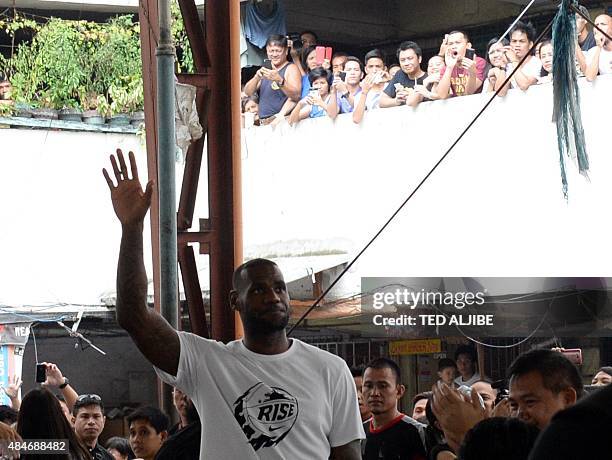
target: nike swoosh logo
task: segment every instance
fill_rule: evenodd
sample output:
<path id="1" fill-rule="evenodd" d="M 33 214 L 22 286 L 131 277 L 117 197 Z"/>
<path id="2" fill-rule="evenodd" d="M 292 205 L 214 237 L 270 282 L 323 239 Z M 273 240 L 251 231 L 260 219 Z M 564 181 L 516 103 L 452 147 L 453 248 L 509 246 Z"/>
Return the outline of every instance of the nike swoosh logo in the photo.
<path id="1" fill-rule="evenodd" d="M 270 426 L 269 429 L 270 432 L 275 431 L 282 428 L 282 426 L 274 427 Z"/>

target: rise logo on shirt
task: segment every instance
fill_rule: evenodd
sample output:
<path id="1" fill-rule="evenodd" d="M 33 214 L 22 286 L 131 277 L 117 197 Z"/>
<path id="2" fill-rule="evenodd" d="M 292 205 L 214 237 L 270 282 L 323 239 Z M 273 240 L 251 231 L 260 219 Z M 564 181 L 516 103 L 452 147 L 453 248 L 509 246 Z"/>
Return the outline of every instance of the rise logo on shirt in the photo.
<path id="1" fill-rule="evenodd" d="M 278 387 L 270 387 L 262 382 L 258 382 L 250 388 L 234 402 L 234 414 L 249 442 L 256 451 L 261 448 L 273 446 L 279 443 L 289 432 L 297 420 L 298 412 L 298 400 L 286 391 Z"/>

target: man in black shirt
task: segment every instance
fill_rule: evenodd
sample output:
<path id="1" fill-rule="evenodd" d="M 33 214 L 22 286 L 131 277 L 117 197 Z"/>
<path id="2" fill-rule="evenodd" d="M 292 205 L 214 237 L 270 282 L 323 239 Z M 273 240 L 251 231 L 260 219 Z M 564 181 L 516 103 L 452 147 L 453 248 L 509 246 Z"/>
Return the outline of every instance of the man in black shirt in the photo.
<path id="1" fill-rule="evenodd" d="M 178 404 L 175 396 L 175 404 L 181 415 L 181 419 L 182 427 L 169 436 L 162 445 L 156 455 L 155 460 L 198 460 L 200 456 L 201 425 L 198 413 L 191 399 L 175 388 L 183 395 L 183 401 Z"/>
<path id="2" fill-rule="evenodd" d="M 93 460 L 114 460 L 112 455 L 98 443 L 98 438 L 102 431 L 105 423 L 104 408 L 100 396 L 93 394 L 84 394 L 77 397 L 73 410 L 73 423 L 76 434 L 79 439 L 88 449 L 92 456 Z"/>
<path id="3" fill-rule="evenodd" d="M 363 460 L 426 460 L 426 455 L 424 444 L 424 426 L 413 419 L 397 410 L 397 402 L 405 392 L 405 388 L 401 383 L 399 366 L 392 360 L 385 358 L 376 358 L 366 368 L 363 378 L 363 396 L 372 413 L 372 417 L 364 423 L 366 438 L 362 447 Z"/>
<path id="4" fill-rule="evenodd" d="M 609 458 L 610 447 L 609 436 L 610 426 L 612 426 L 612 384 L 596 391 L 575 405 L 556 414 L 547 428 L 538 439 L 535 446 L 530 455 L 529 460 L 545 460 L 550 459 L 563 460 Z"/>
<path id="5" fill-rule="evenodd" d="M 597 45 L 596 44 L 593 32 L 589 30 L 587 21 L 583 17 L 576 13 L 576 29 L 578 42 L 579 46 L 582 51 L 587 51 Z M 580 12 L 590 19 L 590 15 L 588 10 L 583 5 L 579 5 L 578 8 Z"/>
<path id="6" fill-rule="evenodd" d="M 422 56 L 422 50 L 415 42 L 409 41 L 401 43 L 397 51 L 397 57 L 400 65 L 400 69 L 386 87 L 381 95 L 380 104 L 380 108 L 404 105 L 416 106 L 423 98 L 420 94 L 414 92 L 415 85 L 422 85 L 427 75 L 421 68 Z"/>

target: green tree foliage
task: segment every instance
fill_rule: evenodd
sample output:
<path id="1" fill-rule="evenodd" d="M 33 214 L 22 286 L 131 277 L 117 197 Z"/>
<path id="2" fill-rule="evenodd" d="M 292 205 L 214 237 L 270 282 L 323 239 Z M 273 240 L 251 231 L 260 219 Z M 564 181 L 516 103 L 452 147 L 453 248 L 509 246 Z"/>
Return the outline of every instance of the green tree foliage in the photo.
<path id="1" fill-rule="evenodd" d="M 78 107 L 85 109 L 98 108 L 102 111 L 114 113 L 139 110 L 143 105 L 144 98 L 140 41 L 140 28 L 132 15 L 117 16 L 104 23 L 99 23 L 52 18 L 42 24 L 16 12 L 13 16 L 0 17 L 0 29 L 13 38 L 20 32 L 27 31 L 33 38 L 18 45 L 8 58 L 0 55 L 0 67 L 9 73 L 14 89 L 14 96 L 17 101 L 32 105 L 57 108 Z M 193 60 L 187 37 L 180 14 L 178 5 L 175 0 L 172 4 L 173 25 L 172 30 L 177 50 L 179 72 L 194 72 Z"/>

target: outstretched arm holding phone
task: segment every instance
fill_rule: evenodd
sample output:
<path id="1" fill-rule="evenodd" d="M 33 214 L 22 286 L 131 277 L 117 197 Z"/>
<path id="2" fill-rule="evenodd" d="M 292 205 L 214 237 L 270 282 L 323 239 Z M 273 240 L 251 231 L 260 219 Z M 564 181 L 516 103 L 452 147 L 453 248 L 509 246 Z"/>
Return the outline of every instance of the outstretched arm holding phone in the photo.
<path id="1" fill-rule="evenodd" d="M 46 380 L 43 382 L 43 386 L 59 388 L 71 413 L 78 397 L 77 393 L 72 386 L 70 386 L 68 379 L 64 377 L 60 369 L 56 364 L 47 362 L 40 363 L 45 365 Z"/>
<path id="2" fill-rule="evenodd" d="M 180 352 L 180 345 L 177 332 L 161 315 L 147 306 L 147 290 L 148 282 L 143 257 L 143 223 L 151 202 L 153 181 L 148 182 L 144 191 L 138 177 L 138 172 L 133 152 L 129 152 L 131 175 L 130 179 L 122 151 L 117 148 L 117 156 L 111 155 L 110 159 L 116 184 L 112 180 L 107 170 L 102 170 L 110 190 L 113 207 L 122 227 L 122 234 L 117 273 L 117 295 L 116 312 L 118 324 L 127 331 L 145 357 L 156 367 L 172 375 L 177 374 Z"/>

